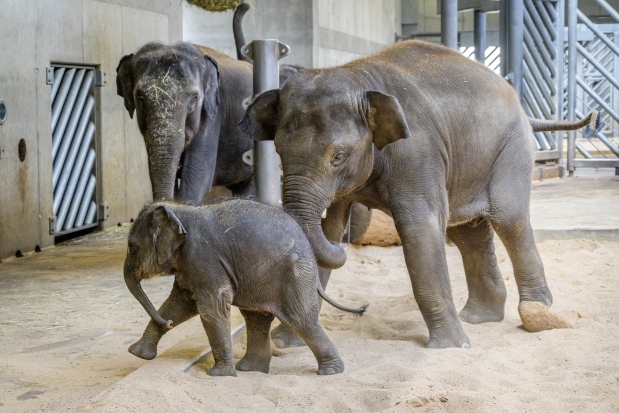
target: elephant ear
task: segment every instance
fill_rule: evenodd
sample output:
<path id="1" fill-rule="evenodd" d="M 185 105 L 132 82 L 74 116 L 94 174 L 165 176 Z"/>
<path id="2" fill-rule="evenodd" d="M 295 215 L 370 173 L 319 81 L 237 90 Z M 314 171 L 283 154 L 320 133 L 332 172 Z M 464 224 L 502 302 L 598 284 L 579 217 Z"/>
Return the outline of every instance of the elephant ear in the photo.
<path id="1" fill-rule="evenodd" d="M 116 69 L 117 75 L 116 81 L 117 87 L 117 94 L 124 98 L 124 104 L 132 119 L 135 110 L 135 106 L 133 94 L 133 77 L 131 73 L 131 64 L 134 54 L 130 54 L 122 57 Z"/>
<path id="2" fill-rule="evenodd" d="M 154 230 L 153 236 L 158 265 L 163 265 L 171 259 L 178 248 L 182 245 L 186 236 L 186 232 L 182 224 L 175 214 L 165 205 L 160 205 L 152 212 L 152 226 Z"/>
<path id="3" fill-rule="evenodd" d="M 203 108 L 206 112 L 209 118 L 213 119 L 217 112 L 217 109 L 220 101 L 219 94 L 219 79 L 220 75 L 217 61 L 212 56 L 204 55 L 206 67 L 203 80 L 205 86 L 204 91 Z"/>
<path id="4" fill-rule="evenodd" d="M 278 110 L 280 93 L 280 89 L 274 89 L 259 94 L 248 107 L 239 125 L 241 131 L 250 137 L 255 140 L 274 140 L 278 122 L 279 121 Z"/>
<path id="5" fill-rule="evenodd" d="M 373 142 L 380 151 L 387 145 L 402 139 L 410 138 L 410 132 L 402 109 L 396 97 L 392 96 L 376 91 L 366 91 L 366 97 L 369 103 L 368 113 L 366 114 L 369 126 L 373 133 Z"/>

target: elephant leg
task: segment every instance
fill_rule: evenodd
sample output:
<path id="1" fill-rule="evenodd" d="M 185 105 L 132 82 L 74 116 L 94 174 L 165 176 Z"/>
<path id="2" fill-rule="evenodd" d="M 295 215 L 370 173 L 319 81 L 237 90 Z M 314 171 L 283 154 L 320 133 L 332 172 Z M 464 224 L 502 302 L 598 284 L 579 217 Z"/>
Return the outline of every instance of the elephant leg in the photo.
<path id="1" fill-rule="evenodd" d="M 269 338 L 269 333 L 271 324 L 274 318 L 273 314 L 255 311 L 240 310 L 246 322 L 247 336 L 247 348 L 245 356 L 237 362 L 236 369 L 242 371 L 259 371 L 264 373 L 268 373 L 272 354 L 271 344 Z"/>
<path id="2" fill-rule="evenodd" d="M 289 317 L 286 316 L 278 317 L 282 323 L 288 329 L 301 337 L 310 349 L 318 361 L 318 375 L 327 375 L 340 373 L 344 371 L 344 365 L 335 346 L 318 323 L 318 314 L 316 314 L 312 321 L 308 321 L 306 317 L 302 318 L 293 316 Z"/>
<path id="3" fill-rule="evenodd" d="M 543 265 L 536 246 L 529 216 L 530 176 L 524 175 L 523 180 L 527 178 L 529 182 L 512 182 L 507 183 L 503 182 L 504 186 L 497 185 L 493 187 L 501 189 L 498 195 L 491 193 L 491 210 L 490 219 L 493 227 L 505 246 L 511 260 L 520 298 L 519 313 L 524 326 L 529 331 L 538 331 L 556 328 L 567 328 L 571 325 L 549 310 L 553 299 L 546 280 Z M 507 177 L 515 174 L 506 174 Z"/>
<path id="4" fill-rule="evenodd" d="M 349 241 L 351 243 L 357 243 L 366 232 L 370 224 L 372 216 L 372 210 L 364 205 L 356 202 L 353 203 L 350 217 L 349 236 L 350 234 Z"/>
<path id="5" fill-rule="evenodd" d="M 158 312 L 165 320 L 172 320 L 175 327 L 198 314 L 195 301 L 191 297 L 191 293 L 185 290 L 180 289 L 177 282 L 175 281 L 169 296 L 159 309 Z M 154 359 L 157 354 L 157 345 L 163 335 L 169 330 L 165 327 L 160 326 L 151 320 L 145 330 L 141 339 L 129 347 L 129 352 L 138 357 L 148 360 Z"/>
<path id="6" fill-rule="evenodd" d="M 340 242 L 347 226 L 350 212 L 351 203 L 341 202 L 333 203 L 328 209 L 326 218 L 322 219 L 322 228 L 325 236 L 328 240 L 333 241 Z M 271 331 L 271 336 L 274 347 L 279 349 L 293 347 L 303 346 L 307 343 L 297 335 L 291 332 L 284 324 L 281 324 Z M 326 269 L 319 267 L 319 274 L 320 281 L 324 289 L 326 289 L 331 273 L 331 269 Z M 319 304 L 322 305 L 322 299 Z"/>
<path id="7" fill-rule="evenodd" d="M 230 303 L 223 301 L 219 303 L 212 301 L 211 305 L 198 305 L 202 323 L 210 344 L 215 363 L 213 367 L 206 372 L 211 376 L 237 376 L 233 363 L 233 348 L 231 336 L 230 319 Z"/>
<path id="8" fill-rule="evenodd" d="M 429 337 L 428 348 L 469 347 L 470 342 L 463 329 L 457 314 L 452 297 L 445 253 L 444 230 L 443 221 L 437 212 L 429 208 L 430 203 L 416 198 L 402 201 L 399 207 L 392 208 L 396 228 L 402 241 L 406 265 L 408 269 L 416 301 L 429 330 Z"/>
<path id="9" fill-rule="evenodd" d="M 467 302 L 459 315 L 460 319 L 469 323 L 476 324 L 487 322 L 501 321 L 504 317 L 504 309 L 506 298 L 506 287 L 498 267 L 494 250 L 493 231 L 486 219 L 475 226 L 465 224 L 447 229 L 447 236 L 456 244 L 462 255 L 469 295 Z"/>

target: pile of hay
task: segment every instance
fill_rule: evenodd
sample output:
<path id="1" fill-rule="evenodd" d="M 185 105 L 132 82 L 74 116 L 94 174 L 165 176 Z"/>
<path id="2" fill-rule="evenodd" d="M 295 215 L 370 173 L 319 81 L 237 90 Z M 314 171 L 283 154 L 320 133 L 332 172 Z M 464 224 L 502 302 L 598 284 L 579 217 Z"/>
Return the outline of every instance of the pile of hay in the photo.
<path id="1" fill-rule="evenodd" d="M 186 0 L 190 4 L 199 7 L 207 11 L 216 12 L 220 12 L 225 11 L 230 9 L 234 9 L 244 1 L 242 0 Z"/>

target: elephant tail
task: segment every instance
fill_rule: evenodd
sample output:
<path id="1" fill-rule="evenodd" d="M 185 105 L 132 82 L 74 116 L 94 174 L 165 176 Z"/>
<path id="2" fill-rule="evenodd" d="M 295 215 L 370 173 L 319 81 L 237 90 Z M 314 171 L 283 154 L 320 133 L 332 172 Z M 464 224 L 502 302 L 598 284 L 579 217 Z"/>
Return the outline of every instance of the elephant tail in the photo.
<path id="1" fill-rule="evenodd" d="M 248 3 L 240 3 L 237 7 L 234 13 L 233 20 L 233 32 L 238 60 L 245 61 L 251 63 L 253 62 L 241 53 L 241 49 L 245 44 L 245 39 L 244 34 L 242 28 L 242 21 L 243 17 L 250 7 Z"/>
<path id="2" fill-rule="evenodd" d="M 319 294 L 321 298 L 333 306 L 343 311 L 354 313 L 362 316 L 369 304 L 365 304 L 358 308 L 351 308 L 343 306 L 338 303 L 329 297 L 325 292 L 319 280 L 317 289 Z"/>
<path id="3" fill-rule="evenodd" d="M 528 118 L 534 132 L 566 130 L 576 130 L 585 127 L 582 133 L 584 137 L 588 139 L 600 130 L 602 125 L 601 118 L 598 111 L 594 110 L 585 118 L 580 120 L 574 121 L 547 120 Z"/>

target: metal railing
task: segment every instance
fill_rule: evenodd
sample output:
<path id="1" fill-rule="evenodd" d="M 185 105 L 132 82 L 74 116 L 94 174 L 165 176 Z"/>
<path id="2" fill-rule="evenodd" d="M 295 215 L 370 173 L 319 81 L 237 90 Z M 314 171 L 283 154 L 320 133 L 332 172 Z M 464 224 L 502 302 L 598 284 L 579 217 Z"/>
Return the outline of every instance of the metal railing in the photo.
<path id="1" fill-rule="evenodd" d="M 568 73 L 565 117 L 570 120 L 585 116 L 593 109 L 600 111 L 603 129 L 589 138 L 584 138 L 579 130 L 568 132 L 567 170 L 571 176 L 577 167 L 615 167 L 619 173 L 619 148 L 612 141 L 613 137 L 619 137 L 619 13 L 603 0 L 595 0 L 617 23 L 597 25 L 578 9 L 578 0 L 569 0 L 568 9 L 568 18 L 567 67 Z"/>

